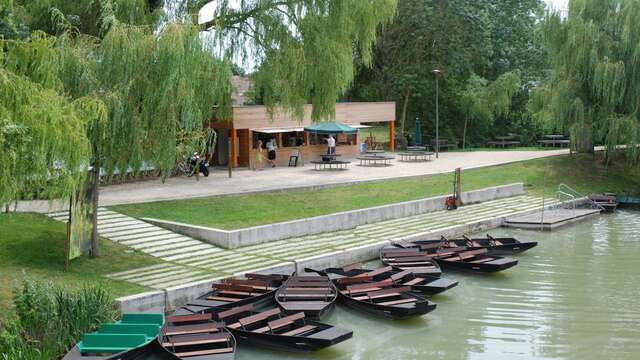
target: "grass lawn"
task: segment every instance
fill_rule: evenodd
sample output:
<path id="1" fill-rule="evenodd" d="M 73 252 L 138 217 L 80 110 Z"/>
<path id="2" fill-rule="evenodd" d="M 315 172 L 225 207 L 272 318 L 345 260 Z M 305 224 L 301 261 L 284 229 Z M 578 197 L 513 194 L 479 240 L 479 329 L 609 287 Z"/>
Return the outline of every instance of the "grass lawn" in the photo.
<path id="1" fill-rule="evenodd" d="M 231 197 L 218 197 L 115 206 L 114 210 L 136 217 L 152 217 L 225 229 L 234 229 L 327 214 L 337 212 L 417 199 L 451 192 L 453 178 L 451 174 L 367 183 L 316 190 L 304 190 Z M 560 183 L 565 183 L 584 193 L 608 191 L 619 192 L 633 190 L 640 191 L 640 180 L 637 170 L 631 171 L 619 165 L 606 168 L 587 155 L 568 155 L 528 161 L 505 165 L 465 171 L 462 178 L 463 191 L 471 190 L 523 181 L 531 193 L 552 196 Z"/>
<path id="2" fill-rule="evenodd" d="M 147 288 L 120 281 L 106 279 L 102 275 L 158 263 L 155 258 L 133 251 L 123 246 L 105 240 L 101 241 L 103 256 L 99 258 L 82 257 L 72 260 L 69 271 L 64 271 L 64 258 L 66 231 L 66 225 L 42 215 L 34 214 L 9 213 L 0 215 L 0 319 L 7 308 L 11 307 L 12 288 L 25 274 L 36 279 L 50 280 L 71 287 L 81 286 L 85 284 L 101 284 L 109 289 L 115 297 L 147 291 Z"/>

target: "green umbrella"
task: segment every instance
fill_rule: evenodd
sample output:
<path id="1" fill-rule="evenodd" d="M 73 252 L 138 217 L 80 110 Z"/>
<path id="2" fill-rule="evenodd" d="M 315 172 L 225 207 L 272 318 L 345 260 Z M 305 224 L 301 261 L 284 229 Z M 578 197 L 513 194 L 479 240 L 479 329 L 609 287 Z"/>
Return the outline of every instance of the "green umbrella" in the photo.
<path id="1" fill-rule="evenodd" d="M 335 122 L 321 122 L 305 127 L 304 131 L 310 132 L 318 134 L 353 134 L 357 133 L 357 129 L 352 127 L 348 125 Z"/>

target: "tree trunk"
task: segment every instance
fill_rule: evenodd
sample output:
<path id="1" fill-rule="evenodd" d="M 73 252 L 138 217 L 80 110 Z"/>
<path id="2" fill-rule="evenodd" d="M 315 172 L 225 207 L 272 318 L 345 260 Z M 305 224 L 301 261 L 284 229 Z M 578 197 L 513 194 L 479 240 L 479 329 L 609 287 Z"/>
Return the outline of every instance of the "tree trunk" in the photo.
<path id="1" fill-rule="evenodd" d="M 400 133 L 404 138 L 405 132 L 405 128 L 406 118 L 409 100 L 411 94 L 411 90 L 407 89 L 404 96 L 403 107 L 401 116 L 400 129 Z"/>
<path id="2" fill-rule="evenodd" d="M 99 193 L 100 171 L 100 163 L 99 158 L 97 154 L 97 149 L 94 149 L 94 153 L 96 157 L 93 166 L 93 170 L 91 176 L 92 197 L 93 203 L 92 226 L 91 251 L 91 257 L 99 257 L 101 254 L 99 242 L 98 227 L 98 207 Z"/>
<path id="3" fill-rule="evenodd" d="M 464 125 L 463 130 L 462 144 L 462 148 L 463 150 L 465 149 L 466 139 L 467 127 L 468 121 L 468 117 L 465 117 Z"/>

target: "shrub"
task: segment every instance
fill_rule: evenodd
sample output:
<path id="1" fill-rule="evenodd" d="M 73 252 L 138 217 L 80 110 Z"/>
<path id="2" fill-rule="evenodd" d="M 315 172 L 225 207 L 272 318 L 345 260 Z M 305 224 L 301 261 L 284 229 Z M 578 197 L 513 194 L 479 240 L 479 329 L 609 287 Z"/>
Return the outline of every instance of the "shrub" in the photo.
<path id="1" fill-rule="evenodd" d="M 72 290 L 54 285 L 50 282 L 36 281 L 26 278 L 20 287 L 15 289 L 14 296 L 15 314 L 7 320 L 0 335 L 0 359 L 53 359 L 61 356 L 86 332 L 94 331 L 103 322 L 114 321 L 118 316 L 112 297 L 104 288 L 96 286 L 89 286 Z"/>

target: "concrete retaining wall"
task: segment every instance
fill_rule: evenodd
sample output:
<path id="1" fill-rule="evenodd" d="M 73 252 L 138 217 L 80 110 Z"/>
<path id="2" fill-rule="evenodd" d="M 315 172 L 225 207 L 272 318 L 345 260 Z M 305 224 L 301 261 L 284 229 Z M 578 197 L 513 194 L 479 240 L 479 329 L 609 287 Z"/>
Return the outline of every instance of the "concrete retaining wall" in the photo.
<path id="1" fill-rule="evenodd" d="M 445 200 L 448 195 L 444 195 L 394 204 L 355 210 L 291 221 L 234 230 L 224 230 L 150 218 L 141 219 L 152 224 L 229 249 L 288 238 L 341 230 L 351 229 L 361 225 L 387 220 L 411 216 L 445 209 Z M 462 193 L 461 199 L 464 204 L 470 204 L 525 194 L 524 185 L 519 183 L 500 186 Z"/>

